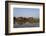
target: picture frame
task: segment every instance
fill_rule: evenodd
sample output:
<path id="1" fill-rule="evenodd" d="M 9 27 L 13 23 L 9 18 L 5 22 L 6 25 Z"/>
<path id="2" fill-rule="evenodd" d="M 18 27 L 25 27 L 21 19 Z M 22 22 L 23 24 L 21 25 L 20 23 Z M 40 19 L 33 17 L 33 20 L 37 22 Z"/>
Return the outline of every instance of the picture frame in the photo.
<path id="1" fill-rule="evenodd" d="M 5 35 L 18 35 L 18 34 L 33 34 L 33 33 L 35 34 L 35 33 L 44 33 L 45 32 L 45 3 L 40 3 L 40 2 L 24 2 L 24 1 L 5 1 Z M 26 7 L 27 10 L 27 6 L 28 8 L 31 8 L 31 7 L 36 8 L 37 7 L 37 8 L 40 7 L 40 12 L 41 12 L 40 16 L 41 18 L 40 18 L 40 23 L 41 24 L 39 28 L 36 27 L 36 28 L 32 28 L 30 27 L 28 28 L 27 26 L 26 28 L 16 28 L 16 29 L 13 27 L 13 18 L 12 17 L 13 17 L 13 8 L 17 7 L 18 6 L 20 8 L 21 7 L 21 8 L 25 8 Z M 14 6 L 10 6 L 10 4 Z M 17 13 L 16 14 L 18 15 Z M 11 25 L 12 25 L 12 28 Z M 9 3 L 11 3 L 9 4 Z M 35 6 L 35 7 L 34 6 Z M 12 12 L 12 13 L 11 12 Z M 43 22 L 43 23 L 42 22 Z M 14 29 L 14 30 L 13 30 Z M 24 31 L 23 31 L 24 30 Z M 37 31 L 38 30 L 38 31 Z"/>

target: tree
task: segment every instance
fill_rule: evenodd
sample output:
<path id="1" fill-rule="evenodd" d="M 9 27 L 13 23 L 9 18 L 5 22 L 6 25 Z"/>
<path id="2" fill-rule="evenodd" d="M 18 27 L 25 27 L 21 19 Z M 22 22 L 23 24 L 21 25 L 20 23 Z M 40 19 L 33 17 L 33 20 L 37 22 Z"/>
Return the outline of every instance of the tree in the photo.
<path id="1" fill-rule="evenodd" d="M 16 17 L 13 17 L 14 25 L 15 23 Z"/>

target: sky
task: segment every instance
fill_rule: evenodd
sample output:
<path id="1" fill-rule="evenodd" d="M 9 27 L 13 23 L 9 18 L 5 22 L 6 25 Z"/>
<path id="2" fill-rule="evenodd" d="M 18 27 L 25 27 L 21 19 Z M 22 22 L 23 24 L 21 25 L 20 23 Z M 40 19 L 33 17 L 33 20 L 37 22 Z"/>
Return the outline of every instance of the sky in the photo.
<path id="1" fill-rule="evenodd" d="M 13 8 L 13 16 L 18 17 L 33 17 L 38 18 L 39 16 L 39 12 L 40 12 L 39 8 Z"/>

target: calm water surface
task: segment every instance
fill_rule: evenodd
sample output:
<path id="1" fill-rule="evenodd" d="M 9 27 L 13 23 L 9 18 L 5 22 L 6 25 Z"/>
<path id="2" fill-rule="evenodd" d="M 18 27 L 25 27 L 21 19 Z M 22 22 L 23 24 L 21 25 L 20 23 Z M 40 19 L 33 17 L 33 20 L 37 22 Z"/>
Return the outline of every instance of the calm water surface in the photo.
<path id="1" fill-rule="evenodd" d="M 21 24 L 21 25 L 16 23 L 15 25 L 14 23 L 14 28 L 19 28 L 30 27 L 39 27 L 39 23 L 33 23 L 35 24 L 29 23 Z"/>

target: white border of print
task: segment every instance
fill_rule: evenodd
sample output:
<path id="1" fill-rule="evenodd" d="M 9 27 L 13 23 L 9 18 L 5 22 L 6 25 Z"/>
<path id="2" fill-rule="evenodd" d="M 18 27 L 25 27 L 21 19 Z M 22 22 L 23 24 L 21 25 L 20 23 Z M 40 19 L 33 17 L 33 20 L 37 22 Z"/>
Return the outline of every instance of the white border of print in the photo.
<path id="1" fill-rule="evenodd" d="M 9 25 L 8 23 L 9 27 L 9 33 L 13 33 L 17 32 L 15 33 L 20 32 L 31 32 L 38 31 L 42 31 L 43 29 L 43 22 L 42 24 L 43 20 L 43 13 L 42 9 L 43 11 L 43 6 L 41 5 L 35 5 L 29 4 L 31 5 L 27 4 L 22 5 L 24 4 L 17 4 L 19 3 L 13 4 L 9 3 L 9 14 L 10 12 L 9 17 Z M 36 27 L 24 28 L 13 28 L 13 8 L 16 8 L 14 7 L 21 8 L 39 8 L 40 10 L 40 27 Z"/>

